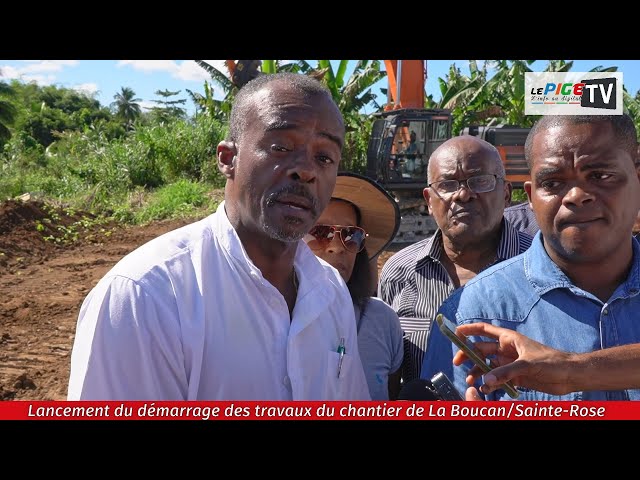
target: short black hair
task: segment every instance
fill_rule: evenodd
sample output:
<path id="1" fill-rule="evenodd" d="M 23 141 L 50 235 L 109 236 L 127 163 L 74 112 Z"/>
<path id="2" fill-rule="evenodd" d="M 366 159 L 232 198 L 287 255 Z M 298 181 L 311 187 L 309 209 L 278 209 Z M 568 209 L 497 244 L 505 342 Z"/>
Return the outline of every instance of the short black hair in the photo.
<path id="1" fill-rule="evenodd" d="M 540 131 L 567 124 L 593 124 L 603 122 L 609 123 L 613 128 L 615 137 L 620 143 L 622 147 L 632 153 L 632 157 L 635 163 L 638 144 L 637 137 L 637 131 L 634 122 L 628 114 L 620 115 L 549 115 L 541 117 L 530 130 L 525 143 L 525 157 L 530 170 L 532 166 L 532 151 L 534 138 Z"/>
<path id="2" fill-rule="evenodd" d="M 306 75 L 295 73 L 283 72 L 272 74 L 262 74 L 249 82 L 240 89 L 236 95 L 233 104 L 230 115 L 229 130 L 226 141 L 238 142 L 246 126 L 247 112 L 254 107 L 251 103 L 251 98 L 256 92 L 273 82 L 284 82 L 295 89 L 310 95 L 324 95 L 333 100 L 331 93 L 324 85 L 314 78 Z"/>

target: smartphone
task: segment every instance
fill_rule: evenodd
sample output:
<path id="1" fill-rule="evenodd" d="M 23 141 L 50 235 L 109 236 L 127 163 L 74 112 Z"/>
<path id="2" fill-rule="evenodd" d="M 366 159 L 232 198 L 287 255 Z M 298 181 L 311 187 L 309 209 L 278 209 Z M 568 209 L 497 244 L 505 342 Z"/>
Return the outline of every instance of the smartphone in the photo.
<path id="1" fill-rule="evenodd" d="M 490 372 L 494 367 L 491 362 L 487 363 L 487 359 L 483 355 L 466 336 L 462 335 L 462 339 L 455 333 L 456 325 L 442 314 L 437 314 L 436 320 L 441 332 L 451 341 L 462 350 L 463 350 L 469 359 L 485 373 Z M 507 392 L 510 397 L 515 399 L 519 397 L 519 393 L 510 381 L 500 386 Z"/>
<path id="2" fill-rule="evenodd" d="M 449 401 L 464 401 L 464 399 L 461 395 L 456 389 L 448 377 L 442 372 L 438 372 L 430 380 L 434 390 L 437 396 L 440 400 Z"/>

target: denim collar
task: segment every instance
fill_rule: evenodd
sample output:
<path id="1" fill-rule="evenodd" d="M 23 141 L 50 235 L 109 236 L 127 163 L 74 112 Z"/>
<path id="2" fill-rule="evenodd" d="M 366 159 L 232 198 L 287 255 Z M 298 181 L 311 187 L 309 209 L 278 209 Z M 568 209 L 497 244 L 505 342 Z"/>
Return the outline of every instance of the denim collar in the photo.
<path id="1" fill-rule="evenodd" d="M 538 295 L 541 296 L 554 288 L 567 288 L 576 294 L 594 299 L 601 303 L 595 296 L 575 286 L 572 282 L 552 260 L 547 253 L 544 247 L 542 235 L 540 231 L 535 236 L 531 246 L 524 254 L 524 265 L 525 275 Z M 610 302 L 618 298 L 627 298 L 637 295 L 640 291 L 640 243 L 632 238 L 633 257 L 631 269 L 625 281 L 617 287 L 610 299 Z"/>

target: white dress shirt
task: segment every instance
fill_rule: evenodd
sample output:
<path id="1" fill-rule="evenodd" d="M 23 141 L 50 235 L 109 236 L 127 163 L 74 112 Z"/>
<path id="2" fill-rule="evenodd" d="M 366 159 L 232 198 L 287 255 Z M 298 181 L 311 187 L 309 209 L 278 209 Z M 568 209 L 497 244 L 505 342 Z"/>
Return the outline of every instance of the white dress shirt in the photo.
<path id="1" fill-rule="evenodd" d="M 284 298 L 251 261 L 226 215 L 223 201 L 215 213 L 204 219 L 158 237 L 124 257 L 90 292 L 81 307 L 72 354 L 68 400 L 370 400 L 357 345 L 356 326 L 351 298 L 339 273 L 312 253 L 302 240 L 298 244 L 294 265 L 299 281 L 299 290 L 292 318 Z M 338 378 L 339 355 L 337 351 L 341 337 L 345 342 L 345 353 Z"/>

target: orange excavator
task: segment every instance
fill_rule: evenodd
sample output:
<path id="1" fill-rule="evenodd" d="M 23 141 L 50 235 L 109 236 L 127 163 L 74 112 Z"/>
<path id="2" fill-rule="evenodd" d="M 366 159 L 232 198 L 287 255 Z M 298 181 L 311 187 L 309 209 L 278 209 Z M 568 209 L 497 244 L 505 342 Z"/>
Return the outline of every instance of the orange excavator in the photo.
<path id="1" fill-rule="evenodd" d="M 230 74 L 232 83 L 238 88 L 240 88 L 245 84 L 260 74 L 261 60 L 225 60 L 225 64 Z"/>
<path id="2" fill-rule="evenodd" d="M 398 200 L 402 216 L 402 222 L 394 243 L 413 243 L 431 235 L 437 227 L 434 220 L 428 214 L 422 191 L 427 185 L 427 167 L 429 158 L 435 149 L 451 137 L 452 116 L 450 110 L 425 108 L 425 85 L 427 77 L 427 64 L 425 60 L 384 60 L 388 81 L 388 100 L 383 112 L 376 113 L 367 152 L 367 175 L 379 183 Z M 529 129 L 510 126 L 475 126 L 466 127 L 462 133 L 479 136 L 497 147 L 504 162 L 508 180 L 518 187 L 527 179 L 529 173 L 524 157 L 524 145 Z"/>
<path id="3" fill-rule="evenodd" d="M 427 60 L 384 60 L 388 80 L 387 101 L 383 112 L 376 113 L 368 145 L 366 174 L 379 183 L 397 199 L 401 211 L 402 221 L 394 243 L 413 243 L 431 235 L 437 227 L 433 218 L 429 216 L 422 192 L 427 185 L 427 167 L 429 158 L 435 149 L 452 136 L 452 117 L 450 109 L 425 109 L 425 87 L 427 76 Z M 530 129 L 510 126 L 484 126 L 475 125 L 464 128 L 462 133 L 479 136 L 497 147 L 504 162 L 508 180 L 516 187 L 521 187 L 524 181 L 528 179 L 529 173 L 524 157 L 524 142 Z M 238 89 L 260 74 L 261 60 L 225 60 L 233 83 Z"/>

